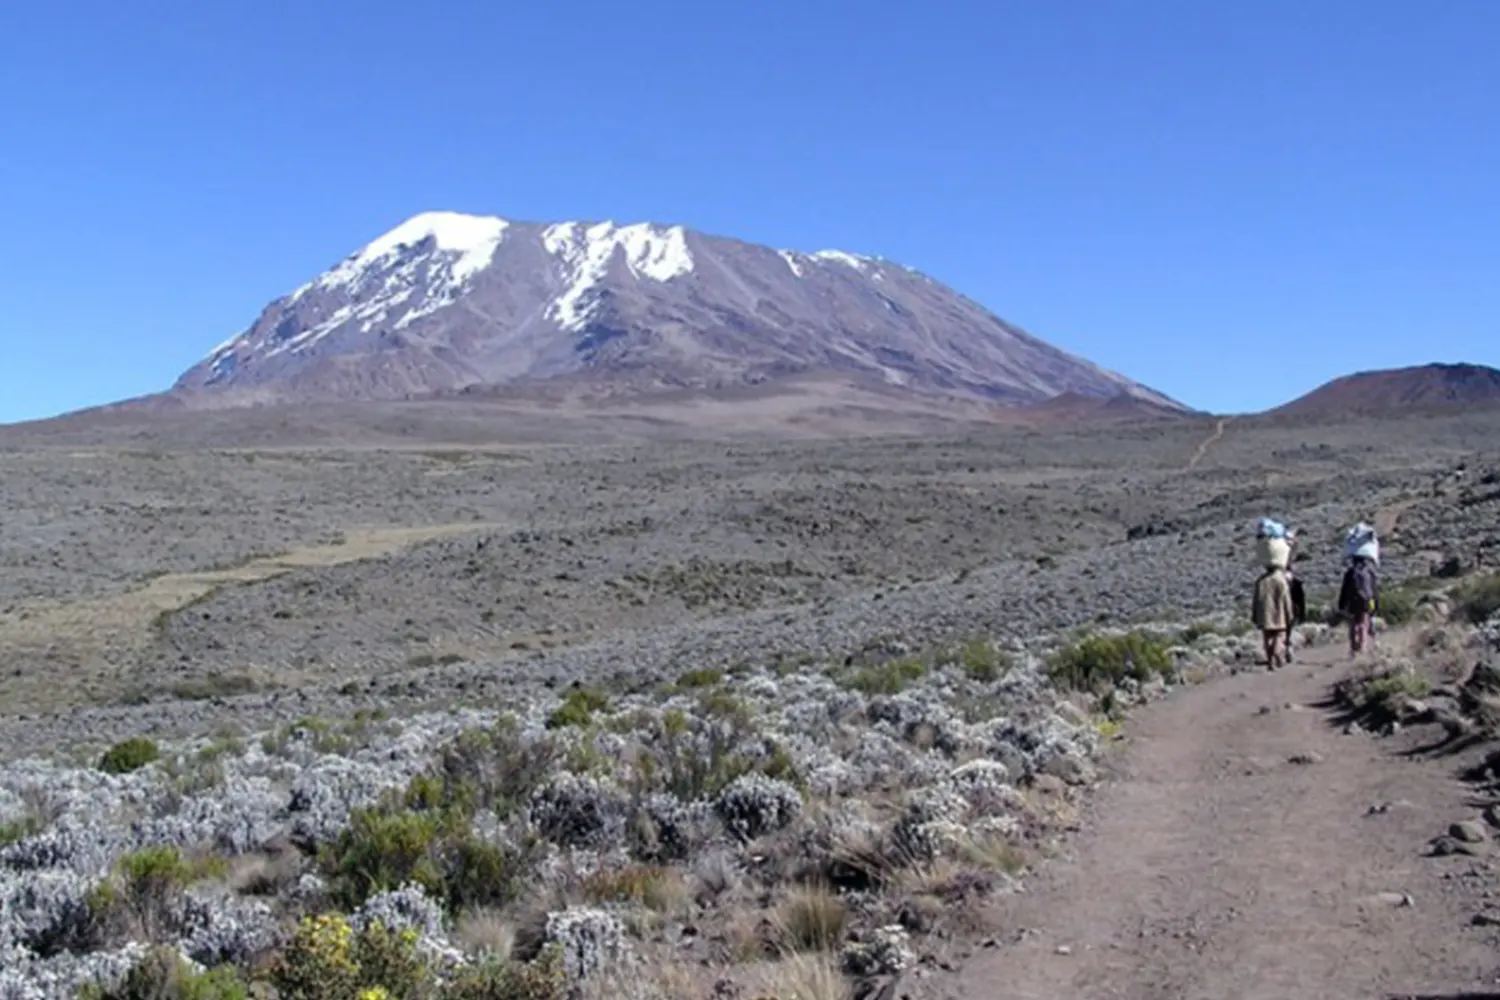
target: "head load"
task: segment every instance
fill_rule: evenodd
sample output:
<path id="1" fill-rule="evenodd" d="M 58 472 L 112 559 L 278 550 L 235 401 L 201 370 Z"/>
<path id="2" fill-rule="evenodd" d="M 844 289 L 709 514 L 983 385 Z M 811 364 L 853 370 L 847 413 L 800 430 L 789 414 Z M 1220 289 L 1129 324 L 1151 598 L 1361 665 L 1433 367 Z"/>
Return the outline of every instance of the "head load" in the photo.
<path id="1" fill-rule="evenodd" d="M 1266 568 L 1285 569 L 1290 565 L 1291 545 L 1296 533 L 1288 529 L 1283 523 L 1268 517 L 1262 517 L 1257 521 L 1256 536 L 1256 556 L 1258 564 Z"/>
<path id="2" fill-rule="evenodd" d="M 1345 557 L 1349 559 L 1364 559 L 1378 565 L 1380 560 L 1380 548 L 1376 530 L 1371 524 L 1361 522 L 1347 531 L 1345 543 Z"/>

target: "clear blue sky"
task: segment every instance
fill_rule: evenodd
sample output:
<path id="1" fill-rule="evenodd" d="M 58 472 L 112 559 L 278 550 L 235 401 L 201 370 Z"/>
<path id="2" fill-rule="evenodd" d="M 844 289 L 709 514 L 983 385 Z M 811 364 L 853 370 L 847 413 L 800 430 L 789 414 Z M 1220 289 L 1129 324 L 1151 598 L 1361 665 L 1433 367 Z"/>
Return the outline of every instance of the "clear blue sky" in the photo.
<path id="1" fill-rule="evenodd" d="M 801 250 L 833 247 L 888 256 L 937 277 L 1040 336 L 1206 409 L 1240 411 L 1276 404 L 1346 370 L 1446 360 L 1500 361 L 1500 1 L 1395 0 L 1133 0 L 924 3 L 765 0 L 758 3 L 318 2 L 60 0 L 0 7 L 0 421 L 35 417 L 163 388 L 217 343 L 249 325 L 261 308 L 411 214 L 438 208 L 530 219 L 651 219 Z"/>

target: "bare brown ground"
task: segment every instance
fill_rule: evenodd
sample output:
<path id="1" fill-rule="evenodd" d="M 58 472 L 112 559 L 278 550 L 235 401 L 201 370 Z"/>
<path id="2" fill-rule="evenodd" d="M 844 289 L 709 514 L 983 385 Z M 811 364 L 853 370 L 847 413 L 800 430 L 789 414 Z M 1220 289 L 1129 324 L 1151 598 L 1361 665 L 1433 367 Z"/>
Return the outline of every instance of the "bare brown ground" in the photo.
<path id="1" fill-rule="evenodd" d="M 51 655 L 71 667 L 60 683 L 58 674 L 11 675 L 0 679 L 0 702 L 62 708 L 98 697 L 114 683 L 124 681 L 109 664 L 122 651 L 144 648 L 151 640 L 151 630 L 163 615 L 185 608 L 225 587 L 262 582 L 301 568 L 331 567 L 385 556 L 412 545 L 460 534 L 496 529 L 494 522 L 366 528 L 347 532 L 341 543 L 298 548 L 278 555 L 256 558 L 226 569 L 160 575 L 138 587 L 119 593 L 90 599 L 26 603 L 0 616 L 0 647 L 20 652 Z"/>
<path id="2" fill-rule="evenodd" d="M 1486 995 L 1483 984 L 1494 982 L 1497 954 L 1489 933 L 1468 926 L 1477 906 L 1460 875 L 1477 864 L 1475 858 L 1424 858 L 1427 843 L 1465 813 L 1463 786 L 1455 779 L 1453 758 L 1402 757 L 1394 740 L 1344 734 L 1317 705 L 1342 661 L 1336 647 L 1319 651 L 1274 675 L 1260 670 L 1194 688 L 1143 711 L 1128 727 L 1126 741 L 1069 857 L 1050 863 L 1025 894 L 1005 900 L 996 915 L 1002 932 L 996 948 L 980 952 L 962 971 L 930 992 L 947 997 L 1034 1000 L 1263 998 L 1269 1000 Z M 1413 905 L 1393 905 L 1386 893 L 1409 894 Z M 1385 802 L 1399 805 L 1373 816 L 1369 808 Z M 1292 762 L 1303 754 L 1315 755 L 1314 763 Z"/>

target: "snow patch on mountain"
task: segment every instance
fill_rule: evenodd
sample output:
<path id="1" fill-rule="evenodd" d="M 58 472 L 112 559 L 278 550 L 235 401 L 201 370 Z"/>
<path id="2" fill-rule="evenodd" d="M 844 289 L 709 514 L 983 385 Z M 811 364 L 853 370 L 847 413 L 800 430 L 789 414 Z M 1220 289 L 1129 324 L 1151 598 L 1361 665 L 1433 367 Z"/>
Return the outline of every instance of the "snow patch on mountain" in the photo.
<path id="1" fill-rule="evenodd" d="M 842 265 L 871 276 L 876 280 L 883 280 L 878 268 L 884 263 L 874 258 L 837 250 L 826 250 L 809 253 L 787 250 L 776 251 L 796 277 L 806 277 L 808 266 L 813 265 Z"/>
<path id="2" fill-rule="evenodd" d="M 687 242 L 686 230 L 680 226 L 661 228 L 645 223 L 618 227 L 609 222 L 588 226 L 578 223 L 564 223 L 548 227 L 543 234 L 543 245 L 547 251 L 562 260 L 567 271 L 565 290 L 550 307 L 548 315 L 566 330 L 579 330 L 590 318 L 593 303 L 587 301 L 588 293 L 606 278 L 611 261 L 617 252 L 623 251 L 626 265 L 635 277 L 664 282 L 693 271 L 695 263 Z"/>
<path id="3" fill-rule="evenodd" d="M 375 240 L 308 285 L 293 294 L 294 301 L 313 287 L 328 289 L 360 286 L 368 274 L 409 253 L 428 239 L 432 240 L 434 250 L 441 253 L 448 263 L 448 275 L 453 282 L 460 283 L 489 265 L 510 224 L 507 220 L 491 216 L 476 216 L 450 212 L 427 212 L 413 217 Z"/>
<path id="4" fill-rule="evenodd" d="M 813 253 L 811 256 L 821 261 L 843 264 L 862 272 L 873 263 L 869 258 L 838 250 L 826 250 Z"/>

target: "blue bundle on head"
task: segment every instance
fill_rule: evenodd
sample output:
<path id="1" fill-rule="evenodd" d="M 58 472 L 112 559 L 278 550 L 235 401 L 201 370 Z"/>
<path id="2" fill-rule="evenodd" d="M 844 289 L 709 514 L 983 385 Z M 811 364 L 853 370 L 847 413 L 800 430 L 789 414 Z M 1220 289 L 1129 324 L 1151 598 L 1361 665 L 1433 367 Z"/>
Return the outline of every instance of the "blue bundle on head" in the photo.
<path id="1" fill-rule="evenodd" d="M 1257 538 L 1286 538 L 1287 530 L 1284 524 L 1269 517 L 1261 517 L 1257 523 Z"/>

